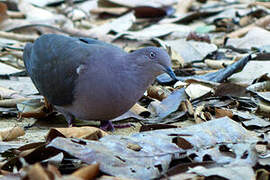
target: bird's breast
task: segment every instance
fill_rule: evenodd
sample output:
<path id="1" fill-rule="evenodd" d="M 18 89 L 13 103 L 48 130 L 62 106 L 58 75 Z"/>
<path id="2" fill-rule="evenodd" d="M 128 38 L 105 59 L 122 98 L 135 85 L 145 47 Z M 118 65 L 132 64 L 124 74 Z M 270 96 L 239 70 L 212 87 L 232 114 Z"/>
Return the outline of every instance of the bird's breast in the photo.
<path id="1" fill-rule="evenodd" d="M 140 90 L 136 89 L 135 84 L 128 77 L 128 75 L 124 75 L 120 72 L 116 73 L 100 71 L 96 70 L 95 73 L 86 73 L 83 75 L 81 75 L 77 81 L 74 93 L 74 100 L 72 104 L 64 108 L 68 111 L 80 119 L 89 120 L 109 120 L 117 117 L 121 115 L 130 109 L 138 100 L 143 94 L 145 90 Z"/>

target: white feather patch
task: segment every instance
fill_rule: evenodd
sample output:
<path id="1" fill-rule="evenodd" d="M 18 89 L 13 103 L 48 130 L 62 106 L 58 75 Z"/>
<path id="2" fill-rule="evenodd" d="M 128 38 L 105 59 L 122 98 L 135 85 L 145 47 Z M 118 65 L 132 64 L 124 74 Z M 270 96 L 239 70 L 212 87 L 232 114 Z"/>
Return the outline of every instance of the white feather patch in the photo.
<path id="1" fill-rule="evenodd" d="M 80 65 L 76 70 L 77 75 L 78 74 L 81 74 L 84 69 L 86 69 L 84 65 Z"/>

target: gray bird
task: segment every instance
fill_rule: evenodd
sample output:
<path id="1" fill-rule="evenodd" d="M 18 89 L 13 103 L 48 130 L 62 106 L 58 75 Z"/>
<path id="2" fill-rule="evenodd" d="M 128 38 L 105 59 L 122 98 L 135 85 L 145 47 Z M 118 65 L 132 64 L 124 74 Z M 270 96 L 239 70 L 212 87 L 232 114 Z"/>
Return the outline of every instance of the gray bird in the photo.
<path id="1" fill-rule="evenodd" d="M 147 47 L 128 53 L 113 45 L 101 41 L 88 38 L 76 38 L 53 34 L 41 35 L 34 43 L 27 43 L 24 49 L 23 58 L 26 69 L 34 84 L 40 93 L 64 115 L 69 125 L 72 125 L 72 120 L 76 117 L 83 120 L 96 120 L 101 121 L 102 128 L 110 128 L 111 124 L 109 120 L 117 117 L 128 111 L 141 97 L 148 87 L 155 79 L 159 74 L 166 72 L 172 79 L 177 79 L 171 68 L 171 61 L 169 55 L 162 49 L 155 47 Z"/>

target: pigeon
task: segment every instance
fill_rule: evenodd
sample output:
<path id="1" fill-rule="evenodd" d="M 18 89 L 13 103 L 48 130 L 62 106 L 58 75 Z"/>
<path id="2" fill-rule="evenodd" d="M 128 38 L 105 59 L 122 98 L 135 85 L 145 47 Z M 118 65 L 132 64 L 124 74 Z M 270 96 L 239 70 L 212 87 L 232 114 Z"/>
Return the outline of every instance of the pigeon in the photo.
<path id="1" fill-rule="evenodd" d="M 83 120 L 88 120 L 101 121 L 101 129 L 113 129 L 112 125 L 110 121 L 126 112 L 142 97 L 148 86 L 152 84 L 157 76 L 163 73 L 167 73 L 172 79 L 177 80 L 175 75 L 171 67 L 171 60 L 167 52 L 163 49 L 151 46 L 139 49 L 129 53 L 114 45 L 90 38 L 78 37 L 72 37 L 55 34 L 46 34 L 41 36 L 33 43 L 27 43 L 24 48 L 23 58 L 26 70 L 38 91 L 55 107 L 57 111 L 63 114 L 69 125 L 72 125 L 72 121 L 76 118 Z"/>

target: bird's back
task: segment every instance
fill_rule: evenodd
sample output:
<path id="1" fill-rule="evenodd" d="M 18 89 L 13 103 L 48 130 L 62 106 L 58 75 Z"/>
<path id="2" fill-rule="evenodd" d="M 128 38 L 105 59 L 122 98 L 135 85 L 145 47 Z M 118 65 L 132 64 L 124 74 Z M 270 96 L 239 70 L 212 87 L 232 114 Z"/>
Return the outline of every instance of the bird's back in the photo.
<path id="1" fill-rule="evenodd" d="M 45 96 L 49 101 L 51 103 L 59 106 L 68 105 L 72 103 L 74 99 L 74 89 L 76 81 L 79 75 L 76 71 L 79 66 L 87 61 L 92 60 L 88 58 L 97 50 L 101 48 L 118 48 L 111 45 L 97 40 L 86 38 L 74 38 L 61 35 L 51 34 L 47 34 L 49 35 L 44 35 L 37 39 L 34 43 L 35 44 L 29 43 L 25 46 L 24 51 L 23 58 L 26 69 L 33 82 L 41 94 Z"/>

